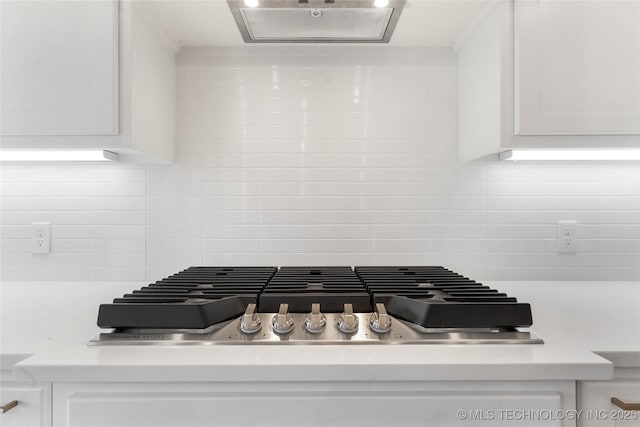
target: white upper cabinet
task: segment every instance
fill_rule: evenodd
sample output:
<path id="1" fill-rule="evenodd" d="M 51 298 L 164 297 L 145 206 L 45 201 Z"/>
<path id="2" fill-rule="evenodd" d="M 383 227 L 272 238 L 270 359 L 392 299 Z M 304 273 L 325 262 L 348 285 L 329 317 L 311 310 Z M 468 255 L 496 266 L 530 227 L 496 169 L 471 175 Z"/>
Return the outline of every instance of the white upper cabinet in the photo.
<path id="1" fill-rule="evenodd" d="M 621 148 L 640 147 L 640 1 L 595 0 L 591 1 L 557 0 L 503 0 L 489 3 L 474 25 L 457 44 L 458 62 L 458 123 L 459 159 L 464 162 L 480 159 L 497 159 L 497 153 L 514 148 Z"/>
<path id="2" fill-rule="evenodd" d="M 118 133 L 118 3 L 114 1 L 1 1 L 1 61 L 2 65 L 1 82 L 1 130 L 3 135 L 112 135 Z"/>
<path id="3" fill-rule="evenodd" d="M 1 77 L 1 129 L 3 149 L 104 149 L 118 153 L 120 161 L 163 163 L 174 161 L 175 117 L 175 54 L 177 47 L 147 11 L 144 2 L 129 0 L 26 1 L 0 0 L 2 32 Z"/>
<path id="4" fill-rule="evenodd" d="M 640 1 L 537 1 L 527 0 L 514 3 L 515 97 L 515 133 L 519 135 L 557 135 L 632 134 L 640 133 Z"/>

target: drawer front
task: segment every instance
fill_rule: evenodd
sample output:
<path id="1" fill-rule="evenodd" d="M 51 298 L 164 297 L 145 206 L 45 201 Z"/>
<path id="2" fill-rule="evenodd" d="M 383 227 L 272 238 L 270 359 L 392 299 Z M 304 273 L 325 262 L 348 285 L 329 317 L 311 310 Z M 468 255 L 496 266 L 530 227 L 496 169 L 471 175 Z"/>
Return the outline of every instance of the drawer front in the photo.
<path id="1" fill-rule="evenodd" d="M 297 427 L 328 426 L 368 427 L 377 425 L 450 427 L 489 426 L 566 427 L 576 425 L 571 421 L 559 419 L 553 415 L 566 410 L 567 401 L 573 400 L 558 390 L 540 390 L 487 388 L 466 390 L 463 384 L 441 390 L 415 387 L 386 389 L 372 382 L 370 387 L 359 388 L 343 384 L 296 387 L 290 387 L 284 384 L 272 384 L 267 388 L 235 385 L 222 387 L 215 384 L 197 384 L 151 385 L 86 384 L 57 386 L 54 404 L 55 426 L 76 427 L 176 426 L 190 427 L 201 426 L 293 426 Z"/>
<path id="2" fill-rule="evenodd" d="M 12 382 L 2 382 L 0 385 L 0 404 L 3 405 L 15 400 L 19 404 L 5 413 L 0 414 L 0 427 L 38 427 L 51 425 L 51 386 L 47 384 L 39 384 L 31 385 Z"/>
<path id="3" fill-rule="evenodd" d="M 640 380 L 620 380 L 606 381 L 585 381 L 580 383 L 578 387 L 578 409 L 583 411 L 578 425 L 582 427 L 640 427 L 640 411 L 626 411 L 618 407 L 611 403 L 611 398 L 615 397 L 627 403 L 640 403 Z"/>

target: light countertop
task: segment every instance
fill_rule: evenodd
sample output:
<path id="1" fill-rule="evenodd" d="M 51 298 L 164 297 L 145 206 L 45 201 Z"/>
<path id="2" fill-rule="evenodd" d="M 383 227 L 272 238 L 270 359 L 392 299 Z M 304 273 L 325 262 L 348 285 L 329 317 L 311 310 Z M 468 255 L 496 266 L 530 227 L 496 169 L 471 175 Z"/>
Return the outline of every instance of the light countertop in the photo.
<path id="1" fill-rule="evenodd" d="M 68 346 L 48 349 L 20 363 L 13 369 L 17 380 L 63 381 L 372 381 L 540 380 L 585 379 L 607 379 L 613 375 L 613 367 L 610 362 L 588 351 L 555 345 L 360 345 L 353 346 L 321 345 L 317 346 L 193 346 L 143 347 L 139 346 L 97 347 Z"/>

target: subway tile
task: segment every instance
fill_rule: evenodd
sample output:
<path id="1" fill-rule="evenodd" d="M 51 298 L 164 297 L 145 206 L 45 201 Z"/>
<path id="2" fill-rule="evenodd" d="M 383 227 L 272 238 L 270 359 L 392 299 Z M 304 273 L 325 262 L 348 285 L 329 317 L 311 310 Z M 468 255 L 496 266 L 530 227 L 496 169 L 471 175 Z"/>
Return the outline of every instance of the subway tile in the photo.
<path id="1" fill-rule="evenodd" d="M 412 182 L 408 181 L 402 182 L 374 182 L 375 195 L 380 196 L 424 196 L 428 194 L 428 184 L 423 181 Z"/>
<path id="2" fill-rule="evenodd" d="M 261 218 L 265 214 L 255 210 L 226 210 L 224 211 L 208 211 L 204 212 L 204 225 L 249 225 L 260 224 Z"/>
<path id="3" fill-rule="evenodd" d="M 258 194 L 264 197 L 273 196 L 310 196 L 318 194 L 319 184 L 312 182 L 262 182 L 259 186 Z"/>
<path id="4" fill-rule="evenodd" d="M 145 227 L 137 225 L 95 225 L 91 227 L 91 238 L 101 238 L 105 239 L 116 238 L 145 238 Z"/>
<path id="5" fill-rule="evenodd" d="M 376 238 L 374 245 L 376 253 L 423 253 L 429 250 L 430 241 L 426 239 L 415 238 L 413 239 L 384 239 Z"/>
<path id="6" fill-rule="evenodd" d="M 522 224 L 520 225 L 537 224 L 546 224 L 551 222 L 545 218 L 546 212 L 541 210 L 531 210 L 527 211 L 523 210 L 487 210 L 487 224 L 496 225 L 515 225 Z"/>
<path id="7" fill-rule="evenodd" d="M 536 225 L 523 224 L 514 225 L 511 224 L 507 225 L 487 225 L 487 238 L 492 239 L 555 239 L 557 235 L 557 225 Z"/>
<path id="8" fill-rule="evenodd" d="M 201 254 L 203 250 L 203 239 L 149 239 L 146 244 L 147 252 L 150 254 L 165 254 L 182 253 Z M 112 249 L 110 252 L 117 252 Z"/>
<path id="9" fill-rule="evenodd" d="M 90 215 L 91 224 L 102 225 L 145 225 L 145 211 L 92 211 Z"/>
<path id="10" fill-rule="evenodd" d="M 84 225 L 66 225 L 54 224 L 51 228 L 51 240 L 64 239 L 88 239 L 92 237 L 93 230 L 92 226 L 88 224 Z M 93 237 L 97 237 L 94 234 Z"/>
<path id="11" fill-rule="evenodd" d="M 149 226 L 159 225 L 160 226 L 182 225 L 191 226 L 200 226 L 203 222 L 203 216 L 202 211 L 197 210 L 195 211 L 177 211 L 160 210 L 156 211 L 149 211 L 147 214 L 146 221 Z"/>
<path id="12" fill-rule="evenodd" d="M 429 240 L 429 245 L 428 250 L 431 252 L 456 253 L 464 254 L 473 253 L 482 253 L 486 252 L 486 243 L 484 239 L 462 238 L 454 237 L 452 238 L 440 239 L 436 238 Z"/>
<path id="13" fill-rule="evenodd" d="M 208 182 L 204 184 L 204 196 L 260 196 L 260 191 L 261 183 L 257 182 Z"/>
<path id="14" fill-rule="evenodd" d="M 374 194 L 374 183 L 370 182 L 321 182 L 317 184 L 317 193 L 321 196 L 343 196 L 348 197 L 371 196 Z"/>
<path id="15" fill-rule="evenodd" d="M 258 256 L 260 265 L 271 266 L 299 266 L 318 265 L 318 255 L 315 253 L 304 253 L 293 252 L 289 253 L 263 253 Z"/>
<path id="16" fill-rule="evenodd" d="M 261 251 L 261 246 L 265 244 L 258 239 L 217 239 L 213 240 L 205 239 L 203 243 L 203 254 L 216 253 L 257 253 Z"/>
<path id="17" fill-rule="evenodd" d="M 287 210 L 291 211 L 296 210 L 300 210 L 307 211 L 316 209 L 318 206 L 318 202 L 315 196 L 308 197 L 304 196 L 289 196 L 285 197 L 270 196 L 260 198 L 260 207 L 262 211 L 277 210 Z"/>
<path id="18" fill-rule="evenodd" d="M 319 225 L 317 228 L 317 239 L 370 239 L 375 236 L 374 231 L 374 225 Z"/>
<path id="19" fill-rule="evenodd" d="M 372 211 L 359 210 L 343 211 L 336 211 L 324 210 L 317 212 L 317 222 L 322 225 L 345 224 L 374 224 L 374 212 Z"/>
<path id="20" fill-rule="evenodd" d="M 517 253 L 544 253 L 544 241 L 539 239 L 491 239 L 487 241 L 487 253 L 494 253 L 498 255 Z"/>
<path id="21" fill-rule="evenodd" d="M 412 225 L 400 224 L 393 224 L 389 225 L 375 224 L 373 234 L 376 239 L 406 239 L 425 238 L 429 238 L 429 225 L 425 224 L 416 224 Z"/>
<path id="22" fill-rule="evenodd" d="M 600 259 L 602 267 L 607 268 L 611 268 L 616 267 L 621 268 L 636 265 L 636 266 L 640 265 L 640 254 L 636 253 L 617 253 L 613 254 L 607 253 L 602 253 Z"/>
<path id="23" fill-rule="evenodd" d="M 50 268 L 53 269 L 64 268 L 66 267 L 70 269 L 79 268 L 89 268 L 90 264 L 90 255 L 86 250 L 85 252 L 75 253 L 59 253 L 39 254 L 33 255 L 33 260 L 34 268 L 39 269 L 46 269 Z"/>
<path id="24" fill-rule="evenodd" d="M 270 263 L 265 263 L 261 260 L 263 256 L 259 253 L 208 253 L 204 254 L 202 263 L 203 265 L 226 266 L 245 266 L 268 265 Z"/>
<path id="25" fill-rule="evenodd" d="M 268 225 L 264 224 L 256 228 L 255 233 L 262 239 L 314 239 L 320 236 L 320 227 L 315 225 Z"/>
<path id="26" fill-rule="evenodd" d="M 543 268 L 545 264 L 543 255 L 540 253 L 522 253 L 506 252 L 500 253 L 488 253 L 486 256 L 487 265 L 489 265 L 493 268 L 503 268 L 516 267 L 522 269 L 526 267 L 532 270 Z M 524 278 L 519 280 L 525 280 Z"/>
<path id="27" fill-rule="evenodd" d="M 121 268 L 130 269 L 134 269 L 138 268 L 144 271 L 145 259 L 145 253 L 99 253 L 101 254 L 91 253 L 91 264 L 92 268 L 109 268 L 116 269 Z"/>
<path id="28" fill-rule="evenodd" d="M 371 173 L 368 169 L 362 168 L 322 168 L 317 170 L 317 180 L 324 182 L 364 182 L 373 180 Z"/>
<path id="29" fill-rule="evenodd" d="M 20 239 L 3 237 L 0 243 L 0 252 L 3 257 L 7 254 L 20 254 L 31 253 L 32 249 L 31 240 L 26 238 Z"/>
<path id="30" fill-rule="evenodd" d="M 407 211 L 403 210 L 381 210 L 375 212 L 372 219 L 377 224 L 384 224 L 382 225 L 393 224 L 403 225 L 408 224 L 428 224 L 428 216 L 426 211 L 420 210 Z"/>
<path id="31" fill-rule="evenodd" d="M 363 157 L 360 157 L 360 162 L 353 154 L 361 154 L 365 152 L 366 141 L 354 139 L 341 139 L 336 138 L 332 139 L 312 139 L 304 141 L 304 151 L 310 153 L 315 153 L 318 157 L 317 166 L 322 167 L 353 167 L 362 166 Z M 352 155 L 342 159 L 342 164 L 333 162 L 338 156 L 351 154 Z M 344 164 L 345 160 L 350 163 Z"/>
<path id="32" fill-rule="evenodd" d="M 364 265 L 438 265 L 438 262 L 431 260 L 422 253 L 377 253 L 374 254 L 372 262 L 368 262 Z"/>
<path id="33" fill-rule="evenodd" d="M 175 211 L 191 211 L 200 210 L 203 208 L 204 202 L 202 197 L 191 196 L 155 196 L 151 197 L 148 197 L 147 201 L 148 211 L 160 211 L 164 210 Z M 95 209 L 99 211 L 104 209 Z"/>
<path id="34" fill-rule="evenodd" d="M 603 254 L 616 253 L 635 253 L 640 254 L 640 240 L 636 239 L 601 239 L 601 250 Z M 640 257 L 637 259 L 639 268 L 640 268 Z"/>
<path id="35" fill-rule="evenodd" d="M 90 245 L 89 251 L 94 254 L 103 253 L 145 253 L 146 249 L 146 243 L 144 239 L 92 239 L 89 241 Z"/>
<path id="36" fill-rule="evenodd" d="M 356 210 L 362 210 L 366 211 L 374 209 L 375 201 L 374 197 L 362 196 L 319 196 L 317 199 L 317 210 L 339 210 L 343 211 Z"/>
<path id="37" fill-rule="evenodd" d="M 2 239 L 31 239 L 32 233 L 31 225 L 20 224 L 16 225 L 10 225 L 5 223 L 1 215 L 0 216 L 0 235 Z"/>
<path id="38" fill-rule="evenodd" d="M 273 253 L 315 253 L 319 244 L 316 239 L 269 239 L 263 238 L 260 243 L 260 252 L 264 254 Z"/>
<path id="39" fill-rule="evenodd" d="M 150 240 L 155 239 L 202 239 L 203 231 L 203 225 L 175 225 L 148 225 L 146 229 L 146 238 Z M 127 237 L 126 233 L 113 233 L 112 238 L 125 238 Z M 144 233 L 144 229 L 141 234 L 134 237 L 136 238 L 145 238 Z M 109 235 L 105 233 L 101 233 L 100 238 L 109 238 Z M 136 235 L 138 231 L 136 228 Z"/>
<path id="40" fill-rule="evenodd" d="M 317 253 L 317 265 L 330 266 L 334 265 L 339 266 L 349 265 L 347 266 L 368 265 L 375 265 L 374 261 L 376 254 L 370 253 L 356 253 L 350 252 L 346 253 Z"/>
<path id="41" fill-rule="evenodd" d="M 640 239 L 640 226 L 635 224 L 621 225 L 611 225 L 608 224 L 600 226 L 600 230 L 601 234 L 599 235 L 604 239 L 610 238 L 627 239 Z"/>
<path id="42" fill-rule="evenodd" d="M 576 181 L 565 182 L 512 182 L 508 181 L 490 182 L 487 186 L 487 191 L 488 195 L 497 197 L 504 196 L 635 196 L 639 194 L 639 186 L 638 182 L 622 182 L 618 181 L 596 182 L 589 180 L 574 182 Z"/>
<path id="43" fill-rule="evenodd" d="M 640 210 L 619 210 L 615 211 L 607 210 L 600 210 L 600 222 L 603 224 L 614 224 L 618 225 L 627 224 L 631 224 L 640 225 Z"/>
<path id="44" fill-rule="evenodd" d="M 375 245 L 373 239 L 346 239 L 319 239 L 317 242 L 317 251 L 320 253 L 330 253 L 334 252 L 341 253 L 369 253 L 374 252 Z"/>
<path id="45" fill-rule="evenodd" d="M 124 197 L 115 196 L 113 197 L 92 197 L 90 200 L 90 209 L 97 211 L 118 211 L 145 210 L 147 206 L 145 197 L 138 196 Z"/>
<path id="46" fill-rule="evenodd" d="M 234 210 L 257 210 L 261 208 L 261 198 L 257 197 L 204 197 L 204 210 L 209 211 Z"/>
<path id="47" fill-rule="evenodd" d="M 85 266 L 78 266 L 74 268 L 69 268 L 68 266 L 58 267 L 52 267 L 37 265 L 34 268 L 33 275 L 31 280 L 38 281 L 87 281 L 91 280 L 91 269 Z"/>
<path id="48" fill-rule="evenodd" d="M 50 249 L 51 253 L 85 253 L 90 252 L 90 240 L 84 239 L 51 239 Z"/>
<path id="49" fill-rule="evenodd" d="M 425 197 L 416 197 L 394 196 L 389 196 L 385 197 L 375 197 L 375 208 L 377 211 L 392 210 L 415 210 L 417 211 L 429 209 L 429 200 Z"/>
<path id="50" fill-rule="evenodd" d="M 23 197 L 0 197 L 0 215 L 6 211 L 30 211 L 35 210 L 39 199 L 26 195 Z"/>
<path id="51" fill-rule="evenodd" d="M 102 281 L 143 281 L 146 279 L 146 275 L 144 267 L 137 266 L 134 268 L 126 268 L 122 267 L 112 268 L 108 268 L 92 267 L 90 273 L 91 280 Z M 165 277 L 163 276 L 155 276 L 158 277 Z"/>
<path id="52" fill-rule="evenodd" d="M 265 225 L 311 225 L 316 223 L 317 216 L 320 214 L 315 211 L 305 211 L 301 210 L 297 211 L 279 210 L 261 211 L 259 223 Z"/>

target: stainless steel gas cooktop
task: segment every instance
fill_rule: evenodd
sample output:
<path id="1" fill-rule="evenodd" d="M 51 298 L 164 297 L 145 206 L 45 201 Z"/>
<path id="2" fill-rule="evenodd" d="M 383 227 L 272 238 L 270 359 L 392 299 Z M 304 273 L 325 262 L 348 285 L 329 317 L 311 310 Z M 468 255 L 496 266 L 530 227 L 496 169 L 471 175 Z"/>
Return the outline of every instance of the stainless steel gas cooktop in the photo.
<path id="1" fill-rule="evenodd" d="M 192 267 L 99 307 L 98 326 L 113 329 L 100 334 L 88 344 L 93 345 L 208 345 L 231 344 L 490 344 L 539 344 L 543 341 L 529 331 L 519 329 L 531 326 L 532 319 L 529 305 L 444 268 L 434 266 L 395 267 Z"/>

